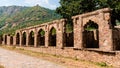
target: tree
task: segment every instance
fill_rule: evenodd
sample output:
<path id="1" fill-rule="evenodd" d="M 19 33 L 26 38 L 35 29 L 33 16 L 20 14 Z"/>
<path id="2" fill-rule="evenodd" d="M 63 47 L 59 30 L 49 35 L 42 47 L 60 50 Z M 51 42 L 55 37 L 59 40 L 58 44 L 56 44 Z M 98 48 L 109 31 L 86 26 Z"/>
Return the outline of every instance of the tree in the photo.
<path id="1" fill-rule="evenodd" d="M 112 16 L 111 14 L 112 18 L 112 22 L 115 26 L 115 24 L 114 24 L 116 19 L 120 21 L 120 17 L 119 19 L 120 15 L 120 1 L 118 0 L 60 0 L 60 2 L 61 6 L 56 9 L 56 12 L 61 15 L 64 17 L 62 18 L 67 18 L 69 22 L 70 20 L 71 22 L 71 17 L 76 15 L 88 12 L 102 8 L 104 8 L 108 7 L 112 9 Z"/>

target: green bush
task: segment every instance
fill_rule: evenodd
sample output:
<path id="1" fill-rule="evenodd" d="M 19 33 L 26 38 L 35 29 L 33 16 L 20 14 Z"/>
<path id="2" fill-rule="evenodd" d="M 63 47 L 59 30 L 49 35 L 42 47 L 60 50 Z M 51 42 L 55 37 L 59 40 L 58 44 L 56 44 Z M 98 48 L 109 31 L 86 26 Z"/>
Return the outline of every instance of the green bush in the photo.
<path id="1" fill-rule="evenodd" d="M 104 62 L 101 62 L 99 63 L 96 64 L 102 67 L 107 67 L 108 65 Z"/>

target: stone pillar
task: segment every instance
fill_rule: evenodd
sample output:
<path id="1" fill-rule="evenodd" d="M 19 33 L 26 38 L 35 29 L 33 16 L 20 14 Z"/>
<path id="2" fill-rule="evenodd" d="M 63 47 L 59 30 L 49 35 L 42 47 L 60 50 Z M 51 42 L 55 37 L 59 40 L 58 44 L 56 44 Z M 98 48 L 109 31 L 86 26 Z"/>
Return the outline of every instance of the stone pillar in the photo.
<path id="1" fill-rule="evenodd" d="M 5 45 L 5 35 L 3 35 L 3 40 L 2 45 Z"/>
<path id="2" fill-rule="evenodd" d="M 29 44 L 29 31 L 27 29 L 26 34 L 26 45 L 28 48 Z"/>
<path id="3" fill-rule="evenodd" d="M 38 42 L 37 38 L 37 34 L 38 36 L 37 31 L 35 28 L 34 37 L 34 47 L 37 47 L 37 40 Z"/>
<path id="4" fill-rule="evenodd" d="M 6 45 L 7 43 L 7 35 L 5 33 L 3 36 L 3 45 Z"/>
<path id="5" fill-rule="evenodd" d="M 16 36 L 17 35 L 13 36 L 13 45 L 16 45 Z"/>
<path id="6" fill-rule="evenodd" d="M 7 36 L 7 45 L 10 45 L 10 36 Z"/>
<path id="7" fill-rule="evenodd" d="M 77 17 L 79 18 L 73 18 L 73 20 L 74 28 L 73 26 L 74 32 L 74 48 L 77 49 L 83 49 L 83 39 L 82 35 L 83 37 L 82 32 L 83 29 L 82 25 L 83 21 L 82 23 L 82 17 Z"/>
<path id="8" fill-rule="evenodd" d="M 100 22 L 99 29 L 99 46 L 101 50 L 109 51 L 113 50 L 113 46 L 112 37 L 112 29 L 110 29 L 111 25 L 109 24 L 111 23 L 110 20 L 110 13 L 108 12 L 109 13 L 105 13 L 101 12 L 99 15 L 100 19 L 99 17 L 99 24 Z"/>
<path id="9" fill-rule="evenodd" d="M 48 24 L 45 28 L 45 47 L 48 47 L 49 43 L 49 35 Z"/>
<path id="10" fill-rule="evenodd" d="M 22 46 L 22 32 L 20 32 L 20 42 L 19 46 Z"/>
<path id="11" fill-rule="evenodd" d="M 64 37 L 63 33 L 65 26 L 64 28 L 65 22 L 66 21 L 62 20 L 60 21 L 59 21 L 58 25 L 59 25 L 58 29 L 56 33 L 57 33 L 57 41 L 56 41 L 58 49 L 59 48 L 63 48 L 64 46 L 63 47 L 64 43 Z"/>

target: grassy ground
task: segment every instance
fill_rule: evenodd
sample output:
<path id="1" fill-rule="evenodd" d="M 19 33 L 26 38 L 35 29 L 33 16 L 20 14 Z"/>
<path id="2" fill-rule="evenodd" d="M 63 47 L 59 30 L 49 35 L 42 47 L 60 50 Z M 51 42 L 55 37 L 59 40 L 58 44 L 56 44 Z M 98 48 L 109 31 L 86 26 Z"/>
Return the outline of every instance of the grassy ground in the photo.
<path id="1" fill-rule="evenodd" d="M 35 57 L 40 58 L 53 62 L 66 66 L 69 68 L 81 68 L 79 67 L 84 68 L 112 68 L 112 66 L 108 66 L 106 63 L 102 62 L 98 63 L 99 62 L 93 62 L 81 60 L 75 58 L 65 57 L 60 55 L 58 56 L 59 55 L 54 55 L 42 53 L 29 50 L 26 50 L 26 49 L 13 46 L 0 46 L 1 47 L 5 49 L 11 50 L 17 52 L 27 55 Z"/>

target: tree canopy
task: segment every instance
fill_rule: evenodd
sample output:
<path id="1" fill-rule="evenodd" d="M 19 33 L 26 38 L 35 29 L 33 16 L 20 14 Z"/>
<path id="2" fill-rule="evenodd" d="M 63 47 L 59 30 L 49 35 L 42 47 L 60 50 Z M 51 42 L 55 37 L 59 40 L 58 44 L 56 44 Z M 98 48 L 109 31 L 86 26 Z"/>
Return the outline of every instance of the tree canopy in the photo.
<path id="1" fill-rule="evenodd" d="M 71 17 L 76 15 L 88 12 L 103 8 L 106 8 L 107 7 L 112 9 L 112 15 L 111 15 L 113 19 L 112 21 L 115 21 L 116 19 L 120 21 L 120 17 L 119 19 L 120 15 L 120 1 L 118 0 L 60 0 L 60 2 L 61 6 L 56 9 L 56 12 L 59 14 L 63 16 L 63 18 L 67 18 L 67 19 L 71 20 Z"/>

